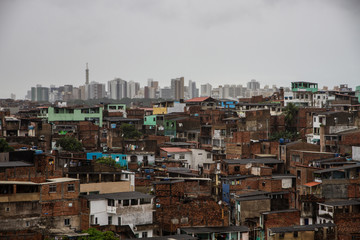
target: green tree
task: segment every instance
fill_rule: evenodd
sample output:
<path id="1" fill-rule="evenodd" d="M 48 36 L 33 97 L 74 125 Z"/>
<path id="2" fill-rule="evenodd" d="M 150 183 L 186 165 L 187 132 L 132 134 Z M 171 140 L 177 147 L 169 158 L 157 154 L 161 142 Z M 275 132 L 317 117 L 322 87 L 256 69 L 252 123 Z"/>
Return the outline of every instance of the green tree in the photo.
<path id="1" fill-rule="evenodd" d="M 272 141 L 276 141 L 280 139 L 280 138 L 287 139 L 295 140 L 298 139 L 299 136 L 297 132 L 282 131 L 280 132 L 275 132 L 270 135 L 269 139 Z"/>
<path id="2" fill-rule="evenodd" d="M 5 139 L 1 138 L 0 141 L 0 152 L 7 152 L 14 151 L 14 148 L 10 146 L 9 145 L 7 141 Z"/>
<path id="3" fill-rule="evenodd" d="M 136 130 L 134 125 L 125 123 L 123 124 L 122 124 L 120 128 L 123 134 L 123 137 L 126 139 L 137 139 L 141 137 L 143 135 L 137 130 Z"/>
<path id="4" fill-rule="evenodd" d="M 297 131 L 296 130 L 296 126 L 294 123 L 298 114 L 298 108 L 295 104 L 291 103 L 290 103 L 283 109 L 283 113 L 285 116 L 285 125 L 286 131 L 293 132 Z"/>
<path id="5" fill-rule="evenodd" d="M 63 150 L 70 151 L 82 151 L 82 145 L 80 141 L 73 137 L 66 136 L 62 138 L 58 140 L 57 139 L 56 146 L 60 146 Z"/>
<path id="6" fill-rule="evenodd" d="M 87 233 L 90 235 L 82 237 L 81 236 L 80 240 L 115 240 L 117 239 L 114 234 L 113 232 L 109 231 L 102 232 L 94 228 L 90 228 L 87 230 L 83 231 L 83 233 Z"/>
<path id="7" fill-rule="evenodd" d="M 120 164 L 116 162 L 113 158 L 109 157 L 102 157 L 95 160 L 97 161 L 95 162 L 108 165 L 113 167 L 122 168 Z"/>

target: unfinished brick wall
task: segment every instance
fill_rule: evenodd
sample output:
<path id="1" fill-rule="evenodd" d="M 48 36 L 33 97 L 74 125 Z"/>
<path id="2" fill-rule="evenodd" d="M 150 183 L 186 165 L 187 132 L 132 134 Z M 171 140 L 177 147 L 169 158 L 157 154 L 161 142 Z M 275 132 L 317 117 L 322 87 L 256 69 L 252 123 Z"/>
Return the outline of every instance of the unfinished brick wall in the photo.
<path id="1" fill-rule="evenodd" d="M 184 188 L 185 181 L 180 181 L 182 182 L 170 182 L 158 183 L 154 184 L 154 190 L 156 197 L 156 203 L 163 205 L 170 205 L 180 201 L 180 200 L 184 198 L 184 194 L 185 186 Z"/>
<path id="2" fill-rule="evenodd" d="M 87 204 L 88 202 L 86 198 L 79 197 L 80 211 L 80 226 L 81 230 L 87 230 L 90 226 L 90 217 L 89 219 L 90 213 L 90 209 L 89 209 Z"/>
<path id="3" fill-rule="evenodd" d="M 351 240 L 352 238 L 352 234 L 356 233 L 355 234 L 360 232 L 360 213 L 338 213 L 334 215 L 334 222 L 337 226 L 338 230 L 338 239 L 341 240 Z"/>
<path id="4" fill-rule="evenodd" d="M 64 182 L 47 184 L 41 186 L 41 193 L 40 197 L 41 201 L 61 200 L 62 199 L 74 199 L 78 198 L 80 189 L 80 186 L 79 181 L 71 181 L 67 182 Z M 75 191 L 68 191 L 68 185 L 70 184 L 74 184 Z M 56 192 L 50 192 L 50 185 L 56 185 Z"/>
<path id="5" fill-rule="evenodd" d="M 175 233 L 177 229 L 182 227 L 201 226 L 206 226 L 210 227 L 219 226 L 229 226 L 229 222 L 228 209 L 225 205 L 220 205 L 215 201 L 211 199 L 196 199 L 186 202 L 179 202 L 170 206 L 163 206 L 156 209 L 155 218 L 161 228 L 165 231 L 171 233 Z"/>
<path id="6" fill-rule="evenodd" d="M 259 182 L 258 189 L 263 191 L 272 192 L 279 192 L 283 190 L 282 187 L 282 180 L 280 179 L 262 178 L 258 180 L 260 181 Z"/>
<path id="7" fill-rule="evenodd" d="M 59 201 L 43 202 L 41 203 L 42 207 L 42 215 L 45 216 L 59 216 L 78 215 L 80 212 L 80 204 L 78 199 L 74 199 L 64 200 Z"/>
<path id="8" fill-rule="evenodd" d="M 294 211 L 288 212 L 279 212 L 271 213 L 264 215 L 264 232 L 267 233 L 269 228 L 282 227 L 286 227 L 296 225 L 300 225 L 300 213 L 299 209 Z M 267 240 L 267 234 L 266 236 L 265 234 L 266 238 Z"/>

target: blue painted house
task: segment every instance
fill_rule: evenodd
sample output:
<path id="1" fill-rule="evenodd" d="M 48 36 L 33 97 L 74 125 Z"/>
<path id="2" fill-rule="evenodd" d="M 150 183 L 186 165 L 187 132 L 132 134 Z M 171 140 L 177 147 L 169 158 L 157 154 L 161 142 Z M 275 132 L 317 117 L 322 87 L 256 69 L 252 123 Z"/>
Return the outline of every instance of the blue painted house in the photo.
<path id="1" fill-rule="evenodd" d="M 88 152 L 86 158 L 89 160 L 95 160 L 102 157 L 110 157 L 113 159 L 123 167 L 124 167 L 128 168 L 127 157 L 127 155 L 125 154 L 117 153 L 105 154 L 101 152 L 90 152 L 89 154 Z"/>

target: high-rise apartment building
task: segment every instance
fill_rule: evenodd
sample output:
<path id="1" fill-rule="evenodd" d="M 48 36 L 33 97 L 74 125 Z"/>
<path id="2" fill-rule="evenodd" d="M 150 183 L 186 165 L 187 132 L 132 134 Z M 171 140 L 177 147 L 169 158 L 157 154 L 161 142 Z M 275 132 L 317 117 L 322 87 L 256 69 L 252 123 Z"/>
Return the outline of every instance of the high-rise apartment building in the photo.
<path id="1" fill-rule="evenodd" d="M 117 78 L 115 79 L 110 81 L 108 81 L 108 86 L 109 98 L 111 99 L 120 100 L 120 99 L 128 97 L 127 94 L 127 81 Z"/>
<path id="2" fill-rule="evenodd" d="M 36 101 L 40 102 L 44 101 L 48 102 L 49 100 L 49 88 L 45 87 L 43 87 L 40 85 L 36 85 L 36 87 L 32 87 L 31 90 L 31 101 Z"/>
<path id="3" fill-rule="evenodd" d="M 94 82 L 90 82 L 90 84 L 85 85 L 86 87 L 85 89 L 86 99 L 100 99 L 105 98 L 106 94 L 105 89 L 105 84 L 103 84 L 96 82 L 92 81 Z"/>
<path id="4" fill-rule="evenodd" d="M 188 95 L 188 96 L 191 100 L 191 98 L 199 97 L 198 89 L 196 87 L 196 82 L 191 80 L 189 80 Z"/>
<path id="5" fill-rule="evenodd" d="M 129 81 L 127 84 L 127 97 L 133 99 L 131 98 L 135 98 L 135 96 L 137 96 L 140 89 L 140 83 L 132 81 Z"/>
<path id="6" fill-rule="evenodd" d="M 202 97 L 206 97 L 211 96 L 212 89 L 212 85 L 208 83 L 207 84 L 201 85 L 201 92 L 200 96 Z"/>
<path id="7" fill-rule="evenodd" d="M 171 88 L 173 95 L 173 99 L 179 101 L 180 99 L 184 99 L 184 77 L 179 77 L 181 78 L 171 79 Z"/>
<path id="8" fill-rule="evenodd" d="M 251 91 L 254 91 L 260 89 L 260 83 L 254 79 L 251 80 L 251 81 L 247 83 L 247 89 Z"/>
<path id="9" fill-rule="evenodd" d="M 165 87 L 161 89 L 160 90 L 160 98 L 165 99 L 173 99 L 172 90 L 170 87 Z"/>

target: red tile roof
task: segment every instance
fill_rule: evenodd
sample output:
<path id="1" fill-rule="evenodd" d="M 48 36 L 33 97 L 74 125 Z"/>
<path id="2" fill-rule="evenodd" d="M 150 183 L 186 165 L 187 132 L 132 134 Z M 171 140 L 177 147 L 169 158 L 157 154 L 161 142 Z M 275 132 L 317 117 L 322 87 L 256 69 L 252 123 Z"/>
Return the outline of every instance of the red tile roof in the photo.
<path id="1" fill-rule="evenodd" d="M 211 97 L 195 97 L 197 98 L 193 98 L 185 101 L 186 102 L 202 102 L 208 99 L 209 98 Z"/>
<path id="2" fill-rule="evenodd" d="M 160 148 L 160 150 L 162 150 L 166 152 L 190 152 L 190 150 L 188 149 L 177 147 L 170 147 L 168 148 Z"/>

